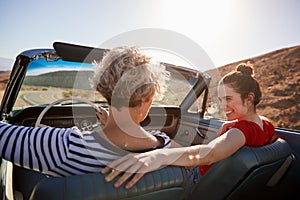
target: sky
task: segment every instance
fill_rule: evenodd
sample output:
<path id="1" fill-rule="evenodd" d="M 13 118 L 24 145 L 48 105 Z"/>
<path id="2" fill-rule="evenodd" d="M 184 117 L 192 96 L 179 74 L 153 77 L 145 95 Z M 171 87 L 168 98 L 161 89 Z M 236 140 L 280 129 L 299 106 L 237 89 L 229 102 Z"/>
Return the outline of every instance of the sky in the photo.
<path id="1" fill-rule="evenodd" d="M 137 39 L 144 40 L 146 36 L 153 40 L 157 39 L 150 34 L 143 34 L 152 30 L 164 30 L 182 38 L 170 37 L 171 43 L 182 49 L 189 49 L 191 45 L 195 45 L 202 49 L 211 60 L 214 66 L 220 66 L 273 51 L 278 49 L 300 45 L 300 0 L 294 0 L 87 0 L 83 1 L 65 0 L 9 0 L 0 0 L 0 56 L 1 60 L 13 59 L 23 50 L 35 48 L 51 48 L 54 41 L 60 41 L 96 47 L 100 47 L 118 36 L 130 33 L 132 38 L 120 37 L 116 44 L 120 45 L 127 40 Z M 158 37 L 159 42 L 163 43 L 166 39 Z M 192 47 L 188 53 L 192 53 Z"/>

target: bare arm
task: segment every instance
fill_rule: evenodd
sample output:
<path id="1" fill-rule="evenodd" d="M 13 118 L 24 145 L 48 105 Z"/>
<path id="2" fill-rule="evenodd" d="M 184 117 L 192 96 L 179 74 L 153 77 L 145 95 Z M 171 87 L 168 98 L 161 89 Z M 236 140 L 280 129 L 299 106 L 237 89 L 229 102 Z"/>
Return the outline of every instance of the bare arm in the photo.
<path id="1" fill-rule="evenodd" d="M 128 189 L 134 185 L 145 173 L 156 170 L 166 165 L 184 166 L 187 167 L 201 165 L 206 165 L 211 164 L 228 157 L 238 150 L 241 147 L 245 144 L 245 138 L 242 132 L 238 129 L 233 128 L 228 131 L 224 134 L 205 145 L 197 145 L 188 147 L 184 147 L 167 149 L 159 149 L 152 151 L 140 154 L 130 154 L 124 157 L 113 162 L 107 167 L 103 169 L 102 173 L 107 173 L 111 171 L 111 173 L 106 177 L 106 181 L 111 181 L 118 175 L 122 172 L 125 172 L 123 176 L 116 182 L 114 186 L 118 187 L 124 183 L 129 178 L 134 175 L 134 176 L 130 181 L 125 187 Z"/>

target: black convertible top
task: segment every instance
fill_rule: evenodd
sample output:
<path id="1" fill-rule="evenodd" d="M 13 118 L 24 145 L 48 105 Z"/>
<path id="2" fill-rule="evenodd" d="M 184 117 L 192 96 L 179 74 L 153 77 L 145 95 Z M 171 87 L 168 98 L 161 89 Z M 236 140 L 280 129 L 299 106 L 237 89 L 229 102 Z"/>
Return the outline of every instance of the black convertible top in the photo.
<path id="1" fill-rule="evenodd" d="M 100 61 L 102 58 L 104 53 L 107 49 L 96 48 L 92 47 L 83 46 L 72 44 L 60 42 L 54 42 L 53 45 L 57 55 L 61 57 L 63 60 L 67 61 L 80 62 L 91 63 L 95 61 Z"/>

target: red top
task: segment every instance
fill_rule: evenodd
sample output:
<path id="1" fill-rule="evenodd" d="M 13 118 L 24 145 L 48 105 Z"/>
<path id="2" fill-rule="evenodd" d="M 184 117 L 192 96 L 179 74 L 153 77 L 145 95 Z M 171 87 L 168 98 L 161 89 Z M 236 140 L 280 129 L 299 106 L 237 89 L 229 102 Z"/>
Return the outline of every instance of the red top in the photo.
<path id="1" fill-rule="evenodd" d="M 263 119 L 262 121 L 263 123 L 263 130 L 261 129 L 259 125 L 254 122 L 243 120 L 237 122 L 230 128 L 236 128 L 242 131 L 245 137 L 245 146 L 261 146 L 270 143 L 272 140 L 275 132 L 274 127 L 271 122 L 268 121 Z M 202 175 L 212 166 L 210 165 L 202 165 L 204 166 L 200 166 L 200 171 Z"/>

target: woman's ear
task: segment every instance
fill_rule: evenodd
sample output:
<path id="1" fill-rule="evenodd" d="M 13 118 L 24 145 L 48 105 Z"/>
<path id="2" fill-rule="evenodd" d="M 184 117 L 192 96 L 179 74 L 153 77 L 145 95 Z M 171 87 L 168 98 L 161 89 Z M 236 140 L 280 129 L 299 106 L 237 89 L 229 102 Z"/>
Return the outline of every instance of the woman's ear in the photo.
<path id="1" fill-rule="evenodd" d="M 252 92 L 250 92 L 247 97 L 247 101 L 250 105 L 254 103 L 255 94 Z"/>
<path id="2" fill-rule="evenodd" d="M 142 102 L 146 104 L 152 104 L 153 98 L 155 96 L 147 96 L 149 97 L 144 97 L 142 98 Z"/>
<path id="3" fill-rule="evenodd" d="M 148 97 L 147 98 L 143 98 L 142 101 L 146 103 L 150 103 L 152 100 L 152 98 Z"/>

